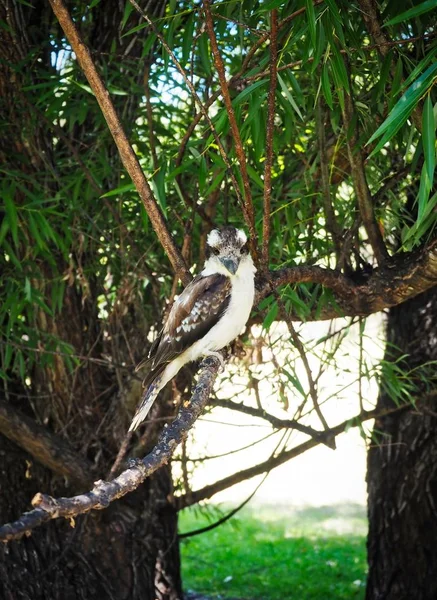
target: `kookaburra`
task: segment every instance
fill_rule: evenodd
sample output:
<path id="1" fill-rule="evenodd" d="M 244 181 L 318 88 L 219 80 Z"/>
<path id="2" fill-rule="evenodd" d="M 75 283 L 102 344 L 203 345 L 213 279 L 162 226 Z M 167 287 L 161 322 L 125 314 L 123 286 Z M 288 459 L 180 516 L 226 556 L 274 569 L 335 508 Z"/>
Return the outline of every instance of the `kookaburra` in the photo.
<path id="1" fill-rule="evenodd" d="M 187 363 L 209 355 L 216 355 L 222 360 L 217 352 L 234 340 L 242 331 L 249 317 L 254 299 L 254 278 L 256 270 L 249 252 L 247 238 L 244 232 L 228 225 L 221 229 L 212 230 L 207 237 L 206 260 L 203 269 L 184 290 L 174 303 L 163 328 L 151 347 L 148 359 L 138 365 L 137 370 L 148 362 L 151 370 L 143 382 L 145 391 L 132 422 L 129 431 L 135 430 L 146 417 L 160 391 L 178 372 Z"/>

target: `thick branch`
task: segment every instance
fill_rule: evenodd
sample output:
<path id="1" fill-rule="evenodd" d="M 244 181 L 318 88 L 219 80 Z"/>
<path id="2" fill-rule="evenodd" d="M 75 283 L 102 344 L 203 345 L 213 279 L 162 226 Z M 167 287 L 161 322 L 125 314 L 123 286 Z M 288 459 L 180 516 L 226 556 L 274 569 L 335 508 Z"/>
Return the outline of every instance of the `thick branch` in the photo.
<path id="1" fill-rule="evenodd" d="M 0 401 L 0 433 L 9 439 L 30 454 L 34 459 L 54 472 L 72 480 L 81 486 L 87 488 L 92 482 L 91 465 L 71 447 L 69 443 L 48 431 L 46 427 L 41 426 L 31 418 L 16 410 L 6 402 Z"/>
<path id="2" fill-rule="evenodd" d="M 342 316 L 365 316 L 399 304 L 437 285 L 437 239 L 424 248 L 408 254 L 401 254 L 392 258 L 389 263 L 373 271 L 371 275 L 364 281 L 356 281 L 352 277 L 346 276 L 338 271 L 317 266 L 309 266 L 303 265 L 270 272 L 271 283 L 276 287 L 286 284 L 307 283 L 320 284 L 332 290 L 336 304 L 328 304 L 321 308 L 317 308 L 312 315 L 308 316 L 308 320 L 318 320 L 329 319 Z M 272 292 L 269 283 L 261 275 L 257 280 L 257 292 L 255 304 Z"/>
<path id="3" fill-rule="evenodd" d="M 69 518 L 94 510 L 101 510 L 106 508 L 110 503 L 134 490 L 150 475 L 169 461 L 176 448 L 184 438 L 206 405 L 220 364 L 217 358 L 210 357 L 202 363 L 199 378 L 188 407 L 183 407 L 171 425 L 163 430 L 157 444 L 149 454 L 144 458 L 135 462 L 135 465 L 127 469 L 112 481 L 97 481 L 90 492 L 76 496 L 56 499 L 40 493 L 33 498 L 32 503 L 34 510 L 23 514 L 18 520 L 0 527 L 0 540 L 5 541 L 16 539 L 43 523 L 60 517 Z"/>
<path id="4" fill-rule="evenodd" d="M 186 286 L 192 278 L 184 261 L 167 227 L 163 214 L 154 197 L 151 189 L 144 175 L 137 157 L 123 129 L 108 92 L 94 65 L 90 52 L 83 42 L 62 0 L 49 0 L 53 10 L 60 24 L 95 95 L 111 133 L 117 146 L 122 162 L 134 183 L 159 240 L 167 255 L 175 271 Z"/>

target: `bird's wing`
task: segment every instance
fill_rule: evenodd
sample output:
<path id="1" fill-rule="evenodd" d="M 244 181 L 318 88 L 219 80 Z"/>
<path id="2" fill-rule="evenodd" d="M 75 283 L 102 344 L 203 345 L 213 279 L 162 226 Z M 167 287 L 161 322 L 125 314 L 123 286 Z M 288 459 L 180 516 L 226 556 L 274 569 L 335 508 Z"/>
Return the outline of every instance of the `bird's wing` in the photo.
<path id="1" fill-rule="evenodd" d="M 169 362 L 205 335 L 218 321 L 229 305 L 231 289 L 230 279 L 220 273 L 206 276 L 198 275 L 185 289 L 175 302 L 172 307 L 165 325 L 160 335 L 158 344 L 152 347 L 150 355 L 154 371 L 159 365 Z"/>

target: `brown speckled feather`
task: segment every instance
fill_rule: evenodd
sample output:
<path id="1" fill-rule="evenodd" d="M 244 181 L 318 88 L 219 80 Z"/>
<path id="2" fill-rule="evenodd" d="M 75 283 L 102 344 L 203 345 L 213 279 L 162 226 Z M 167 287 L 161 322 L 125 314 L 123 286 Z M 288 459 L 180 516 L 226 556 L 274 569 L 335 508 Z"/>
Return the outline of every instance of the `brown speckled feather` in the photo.
<path id="1" fill-rule="evenodd" d="M 231 288 L 230 278 L 220 274 L 215 274 L 206 276 L 198 275 L 185 289 L 172 306 L 169 316 L 162 331 L 153 344 L 149 355 L 152 365 L 152 373 L 156 374 L 156 372 L 160 366 L 169 362 L 202 337 L 216 324 L 229 305 Z"/>

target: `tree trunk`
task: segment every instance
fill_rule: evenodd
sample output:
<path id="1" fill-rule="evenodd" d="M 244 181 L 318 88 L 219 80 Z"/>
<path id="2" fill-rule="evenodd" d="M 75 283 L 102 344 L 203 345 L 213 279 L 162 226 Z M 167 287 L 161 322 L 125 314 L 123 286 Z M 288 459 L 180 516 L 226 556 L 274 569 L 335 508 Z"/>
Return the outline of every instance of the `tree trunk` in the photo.
<path id="1" fill-rule="evenodd" d="M 6 414 L 16 411 L 14 422 L 19 430 L 21 412 L 33 423 L 69 445 L 89 468 L 94 479 L 104 478 L 114 460 L 128 425 L 127 404 L 135 405 L 140 399 L 140 390 L 126 373 L 103 363 L 102 356 L 110 355 L 115 365 L 143 356 L 148 324 L 144 323 L 144 308 L 135 293 L 120 299 L 118 307 L 106 322 L 98 317 L 98 298 L 104 291 L 95 276 L 93 262 L 87 263 L 91 251 L 80 248 L 80 236 L 68 260 L 52 243 L 50 260 L 39 259 L 33 272 L 28 250 L 35 241 L 24 233 L 17 244 L 10 240 L 18 260 L 22 262 L 32 286 L 49 307 L 52 303 L 51 283 L 78 268 L 83 279 L 71 274 L 61 306 L 51 313 L 37 306 L 24 317 L 36 337 L 39 361 L 23 361 L 23 376 L 9 368 L 0 395 L 0 401 L 7 407 Z M 106 599 L 176 600 L 182 597 L 176 512 L 172 500 L 172 481 L 170 467 L 164 467 L 133 493 L 103 510 L 79 517 L 73 522 L 55 520 L 35 530 L 31 536 L 0 546 L 0 598 L 37 600 Z M 0 121 L 3 133 L 0 140 L 0 161 L 5 171 L 23 172 L 23 188 L 33 181 L 45 189 L 47 197 L 53 197 L 61 189 L 65 154 L 70 151 L 63 142 L 69 139 L 74 147 L 92 147 L 100 130 L 90 121 L 101 116 L 90 111 L 85 122 L 62 130 L 61 141 L 53 142 L 60 136 L 52 131 L 50 118 L 44 119 L 44 107 L 35 91 L 55 71 L 51 65 L 52 39 L 61 47 L 65 43 L 48 2 L 38 2 L 32 6 L 13 0 L 0 0 L 0 19 L 7 24 L 0 33 Z M 30 501 L 36 492 L 68 496 L 89 489 L 89 483 L 73 484 L 35 460 L 24 440 L 14 443 L 0 433 L 0 522 L 5 523 L 17 519 L 22 512 L 30 508 Z M 98 59 L 106 57 L 113 46 L 123 55 L 131 39 L 120 36 L 120 26 L 124 13 L 124 3 L 111 3 L 111 11 L 104 2 L 94 8 L 91 20 L 77 19 Z M 87 359 L 70 368 L 62 355 L 44 355 L 46 339 L 59 339 L 69 345 L 76 354 Z M 111 145 L 106 159 L 113 164 L 114 181 L 104 181 L 108 187 L 117 185 L 120 163 Z M 124 120 L 134 124 L 137 96 L 122 104 Z M 12 201 L 19 207 L 26 200 L 18 189 Z M 142 46 L 130 44 L 129 54 L 141 55 Z M 128 75 L 141 81 L 141 64 L 137 67 Z M 151 2 L 148 9 L 164 10 L 165 3 Z M 160 404 L 160 410 L 169 412 L 175 408 L 164 400 Z M 126 62 L 119 74 L 122 78 L 132 63 Z M 73 12 L 83 10 L 79 4 L 68 3 Z M 147 439 L 150 445 L 156 437 L 156 427 Z M 97 189 L 93 205 L 101 206 Z M 127 274 L 123 282 L 125 292 L 130 282 Z M 23 232 L 28 224 L 23 218 Z"/>
<path id="2" fill-rule="evenodd" d="M 437 399 L 433 385 L 435 366 L 424 367 L 425 363 L 437 360 L 437 289 L 434 289 L 390 310 L 387 328 L 387 341 L 393 345 L 387 347 L 385 360 L 393 361 L 407 354 L 400 364 L 408 370 L 420 367 L 415 373 L 416 379 L 413 393 L 416 404 L 398 413 L 379 419 L 375 424 L 375 439 L 368 453 L 368 514 L 369 518 L 368 553 L 369 571 L 366 600 L 435 600 L 437 596 L 437 522 L 436 515 L 437 493 Z M 383 410 L 396 406 L 383 381 L 377 407 Z"/>
<path id="3" fill-rule="evenodd" d="M 171 493 L 170 469 L 162 469 L 157 474 L 127 498 L 113 504 L 105 510 L 79 517 L 73 522 L 53 521 L 34 531 L 32 535 L 0 546 L 0 598 L 7 600 L 27 599 L 32 600 L 74 600 L 78 599 L 97 600 L 107 599 L 176 600 L 182 598 L 179 570 L 179 551 L 177 537 L 177 514 L 165 497 Z M 0 517 L 2 522 L 17 518 L 29 505 L 29 500 L 36 491 L 48 489 L 43 482 L 50 482 L 50 474 L 37 464 L 31 464 L 28 455 L 0 435 L 0 451 L 2 458 Z"/>

